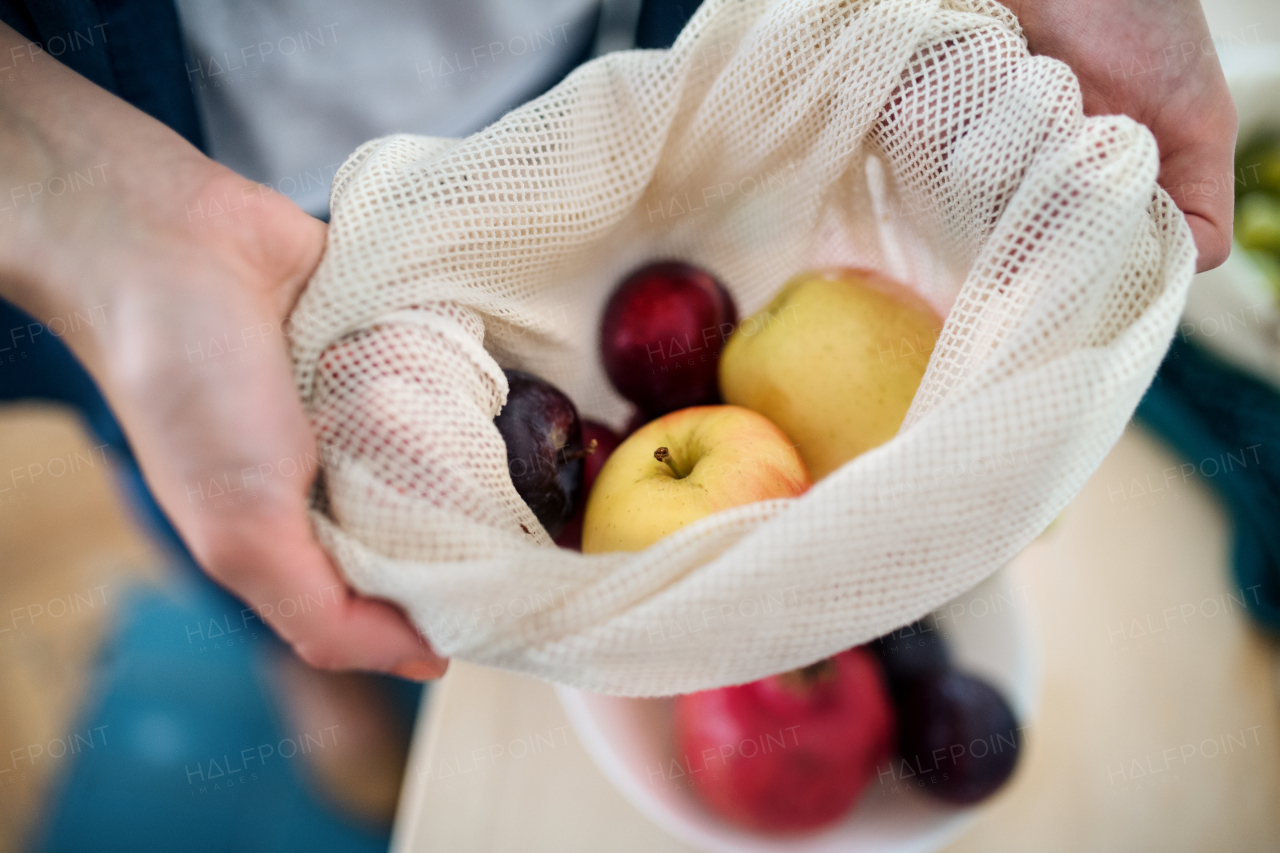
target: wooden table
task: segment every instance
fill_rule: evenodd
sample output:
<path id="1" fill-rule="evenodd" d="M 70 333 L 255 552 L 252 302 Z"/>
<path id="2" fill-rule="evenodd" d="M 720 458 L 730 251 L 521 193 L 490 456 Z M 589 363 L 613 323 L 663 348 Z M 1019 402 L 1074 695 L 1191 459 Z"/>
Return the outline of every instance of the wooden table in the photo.
<path id="1" fill-rule="evenodd" d="M 1013 584 L 1024 590 L 1043 644 L 1045 677 L 1041 703 L 1018 774 L 1004 792 L 986 805 L 972 829 L 946 849 L 951 853 L 1123 851 L 1280 851 L 1280 718 L 1273 649 L 1246 624 L 1239 600 L 1228 593 L 1229 538 L 1223 513 L 1202 480 L 1163 476 L 1181 463 L 1146 433 L 1131 428 L 1063 516 L 1059 527 L 1026 550 L 1011 567 Z M 392 846 L 393 853 L 512 851 L 685 853 L 691 849 L 666 834 L 631 807 L 596 768 L 575 736 L 550 684 L 456 661 L 433 692 L 418 723 Z"/>

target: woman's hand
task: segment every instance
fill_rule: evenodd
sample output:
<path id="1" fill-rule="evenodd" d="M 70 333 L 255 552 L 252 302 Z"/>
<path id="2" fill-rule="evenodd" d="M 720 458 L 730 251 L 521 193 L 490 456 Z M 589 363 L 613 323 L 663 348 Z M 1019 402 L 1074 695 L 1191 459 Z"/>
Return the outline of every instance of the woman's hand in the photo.
<path id="1" fill-rule="evenodd" d="M 0 168 L 7 186 L 50 186 L 50 178 L 94 170 L 102 179 L 67 193 L 35 192 L 0 231 L 0 292 L 42 320 L 93 314 L 103 319 L 63 338 L 95 377 L 130 440 L 148 484 L 203 569 L 238 596 L 314 666 L 389 671 L 415 679 L 439 676 L 445 667 L 403 614 L 389 603 L 362 597 L 349 588 L 313 536 L 306 497 L 317 472 L 317 448 L 295 388 L 282 325 L 324 250 L 325 226 L 288 200 L 210 161 L 167 128 L 44 56 L 35 56 L 27 76 L 0 89 Z M 0 24 L 0 51 L 24 42 Z"/>
<path id="2" fill-rule="evenodd" d="M 1070 66 L 1080 82 L 1086 115 L 1125 114 L 1146 125 L 1156 137 L 1161 159 L 1159 181 L 1186 216 L 1199 251 L 1197 271 L 1213 268 L 1225 261 L 1231 246 L 1235 176 L 1234 155 L 1237 126 L 1236 113 L 1199 0 L 1001 0 L 1021 21 L 1031 52 L 1058 58 Z"/>

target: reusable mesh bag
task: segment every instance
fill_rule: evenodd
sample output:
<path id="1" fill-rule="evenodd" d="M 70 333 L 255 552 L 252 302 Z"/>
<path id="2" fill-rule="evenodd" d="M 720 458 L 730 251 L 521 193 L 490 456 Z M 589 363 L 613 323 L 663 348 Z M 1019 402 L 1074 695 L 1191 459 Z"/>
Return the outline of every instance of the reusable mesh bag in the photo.
<path id="1" fill-rule="evenodd" d="M 1028 54 L 1018 23 L 1002 6 L 983 0 L 707 0 L 670 50 L 614 53 L 581 67 L 551 91 L 462 142 L 397 135 L 362 145 L 335 175 L 327 253 L 293 313 L 297 384 L 325 453 L 313 516 L 321 539 L 359 591 L 400 602 L 441 653 L 600 692 L 656 696 L 742 682 L 806 664 L 903 625 L 970 588 L 1025 547 L 1067 505 L 1118 438 L 1171 340 L 1195 263 L 1189 228 L 1157 182 L 1158 152 L 1149 131 L 1125 117 L 1083 117 L 1078 83 L 1065 64 Z M 723 280 L 745 317 L 798 271 L 833 265 L 869 266 L 908 283 L 947 318 L 921 386 L 898 437 L 855 459 L 798 498 L 754 503 L 701 519 L 642 552 L 584 556 L 555 547 L 510 482 L 503 440 L 492 423 L 508 392 L 499 364 L 539 374 L 569 393 L 583 414 L 620 426 L 631 412 L 604 376 L 596 348 L 602 306 L 623 275 L 648 260 L 687 259 Z"/>

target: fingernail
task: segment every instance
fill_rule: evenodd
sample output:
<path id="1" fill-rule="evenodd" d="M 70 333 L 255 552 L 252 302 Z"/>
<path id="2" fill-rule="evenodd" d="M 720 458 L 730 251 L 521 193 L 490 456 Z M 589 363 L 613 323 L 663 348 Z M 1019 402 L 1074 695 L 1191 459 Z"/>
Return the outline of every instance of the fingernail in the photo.
<path id="1" fill-rule="evenodd" d="M 412 660 L 400 663 L 392 670 L 392 674 L 404 679 L 421 682 L 434 679 L 443 675 L 444 670 L 447 665 L 437 661 L 419 660 Z"/>

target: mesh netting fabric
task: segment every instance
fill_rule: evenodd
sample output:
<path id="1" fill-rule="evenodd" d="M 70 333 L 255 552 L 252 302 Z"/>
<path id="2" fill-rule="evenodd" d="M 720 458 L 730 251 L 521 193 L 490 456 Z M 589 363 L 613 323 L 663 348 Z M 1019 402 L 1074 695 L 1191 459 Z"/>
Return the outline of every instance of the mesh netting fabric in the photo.
<path id="1" fill-rule="evenodd" d="M 1149 131 L 1125 117 L 1083 117 L 1078 83 L 1066 65 L 1029 54 L 1017 23 L 1001 5 L 983 0 L 707 0 L 670 50 L 614 53 L 582 66 L 551 91 L 463 141 L 397 136 L 371 141 L 354 153 L 335 177 L 327 253 L 295 309 L 292 341 L 298 386 L 327 460 L 314 517 L 320 536 L 357 590 L 401 603 L 441 653 L 604 693 L 661 695 L 747 681 L 813 661 L 896 628 L 969 589 L 1024 548 L 1069 502 L 1118 438 L 1167 349 L 1193 272 L 1195 251 L 1183 217 L 1156 183 L 1159 156 Z M 947 319 L 919 391 L 898 437 L 849 463 L 800 497 L 742 506 L 695 522 L 640 553 L 584 555 L 555 548 L 511 483 L 503 440 L 492 423 L 508 392 L 500 365 L 528 370 L 560 386 L 587 416 L 621 426 L 631 413 L 602 372 L 596 335 L 604 302 L 627 271 L 660 257 L 688 260 L 721 278 L 746 316 L 798 271 L 837 264 L 870 267 L 908 283 Z"/>

